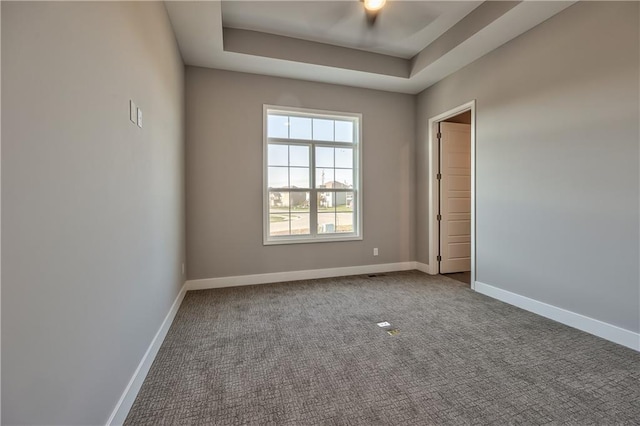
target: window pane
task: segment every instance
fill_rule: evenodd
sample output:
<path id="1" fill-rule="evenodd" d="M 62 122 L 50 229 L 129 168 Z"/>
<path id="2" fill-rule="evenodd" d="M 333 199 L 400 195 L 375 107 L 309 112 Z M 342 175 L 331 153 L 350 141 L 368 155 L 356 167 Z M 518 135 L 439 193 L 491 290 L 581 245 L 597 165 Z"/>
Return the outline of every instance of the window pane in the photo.
<path id="1" fill-rule="evenodd" d="M 317 205 L 318 211 L 318 228 L 317 232 L 320 234 L 333 233 L 335 232 L 335 192 L 319 192 Z"/>
<path id="2" fill-rule="evenodd" d="M 354 192 L 346 192 L 345 203 L 345 205 L 341 207 L 341 211 L 350 212 L 354 212 L 355 208 L 354 204 L 355 202 L 355 197 Z"/>
<path id="3" fill-rule="evenodd" d="M 268 167 L 268 187 L 273 188 L 284 188 L 289 186 L 288 181 L 288 167 Z"/>
<path id="4" fill-rule="evenodd" d="M 290 224 L 289 201 L 289 192 L 285 192 L 271 191 L 269 194 L 269 233 L 271 236 L 286 235 L 290 235 Z"/>
<path id="5" fill-rule="evenodd" d="M 310 204 L 309 200 L 310 194 L 309 192 L 290 192 L 290 200 L 291 212 L 308 213 L 310 212 Z"/>
<path id="6" fill-rule="evenodd" d="M 334 120 L 318 119 L 313 119 L 313 140 L 319 140 L 334 141 Z"/>
<path id="7" fill-rule="evenodd" d="M 353 169 L 335 169 L 335 181 L 341 185 L 336 184 L 334 187 L 337 188 L 353 188 Z"/>
<path id="8" fill-rule="evenodd" d="M 310 192 L 291 192 L 291 234 L 293 235 L 310 234 L 310 204 L 309 202 Z"/>
<path id="9" fill-rule="evenodd" d="M 346 168 L 353 168 L 353 149 L 349 148 L 335 148 L 335 167 Z"/>
<path id="10" fill-rule="evenodd" d="M 335 192 L 331 191 L 332 192 L 318 192 L 318 197 L 317 206 L 318 212 L 335 212 Z"/>
<path id="11" fill-rule="evenodd" d="M 310 188 L 309 175 L 309 168 L 301 168 L 293 167 L 289 169 L 290 173 L 290 187 L 297 188 Z"/>
<path id="12" fill-rule="evenodd" d="M 289 191 L 269 191 L 269 213 L 274 214 L 289 213 Z"/>
<path id="13" fill-rule="evenodd" d="M 336 194 L 336 232 L 354 232 L 354 212 L 353 208 L 354 192 L 343 192 Z"/>
<path id="14" fill-rule="evenodd" d="M 353 220 L 354 216 L 353 212 L 337 212 L 336 215 L 336 232 L 350 233 L 354 232 Z"/>
<path id="15" fill-rule="evenodd" d="M 349 121 L 335 121 L 335 141 L 340 142 L 348 142 L 353 143 L 353 122 Z"/>
<path id="16" fill-rule="evenodd" d="M 322 234 L 335 233 L 336 226 L 335 223 L 335 213 L 318 213 L 318 234 Z"/>
<path id="17" fill-rule="evenodd" d="M 267 127 L 268 131 L 268 137 L 273 138 L 288 138 L 288 129 L 289 131 L 288 116 L 272 115 L 268 115 Z"/>
<path id="18" fill-rule="evenodd" d="M 310 214 L 295 213 L 291 213 L 291 235 L 310 235 Z"/>
<path id="19" fill-rule="evenodd" d="M 290 235 L 290 219 L 289 213 L 284 213 L 280 214 L 269 214 L 269 236 L 275 236 Z"/>
<path id="20" fill-rule="evenodd" d="M 353 197 L 353 193 L 343 192 L 334 192 L 335 207 L 337 212 L 344 212 L 348 211 L 348 212 L 352 211 L 350 204 Z"/>
<path id="21" fill-rule="evenodd" d="M 290 209 L 292 213 L 296 212 L 309 213 L 309 193 L 305 192 L 289 192 L 289 199 Z"/>
<path id="22" fill-rule="evenodd" d="M 290 139 L 302 139 L 311 140 L 311 118 L 293 117 L 289 117 L 290 125 Z"/>
<path id="23" fill-rule="evenodd" d="M 319 188 L 331 187 L 334 180 L 334 169 L 324 168 L 316 168 L 316 187 Z"/>
<path id="24" fill-rule="evenodd" d="M 308 146 L 289 145 L 289 150 L 290 157 L 289 161 L 289 165 L 296 166 L 309 167 L 309 152 L 310 150 Z"/>
<path id="25" fill-rule="evenodd" d="M 316 147 L 316 157 L 315 159 L 316 167 L 327 167 L 331 168 L 334 167 L 334 148 L 326 147 Z"/>
<path id="26" fill-rule="evenodd" d="M 268 166 L 288 166 L 288 145 L 268 144 Z"/>

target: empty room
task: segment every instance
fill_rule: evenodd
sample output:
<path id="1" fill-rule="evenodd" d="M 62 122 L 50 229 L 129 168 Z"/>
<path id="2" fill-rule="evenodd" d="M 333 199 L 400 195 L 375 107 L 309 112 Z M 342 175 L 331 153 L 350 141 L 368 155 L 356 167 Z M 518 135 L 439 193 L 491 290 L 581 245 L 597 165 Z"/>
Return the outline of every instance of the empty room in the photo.
<path id="1" fill-rule="evenodd" d="M 442 1 L 348 0 L 326 1 L 1 1 L 0 251 L 1 425 L 241 425 L 638 424 L 640 417 L 640 3 L 633 1 Z"/>

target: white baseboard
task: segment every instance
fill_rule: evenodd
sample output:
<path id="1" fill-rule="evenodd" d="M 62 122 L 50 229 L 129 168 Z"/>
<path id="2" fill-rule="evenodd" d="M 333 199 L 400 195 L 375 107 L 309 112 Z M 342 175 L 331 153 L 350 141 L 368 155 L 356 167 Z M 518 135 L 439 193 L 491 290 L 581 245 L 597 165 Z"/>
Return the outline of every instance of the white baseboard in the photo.
<path id="1" fill-rule="evenodd" d="M 591 334 L 638 351 L 640 351 L 640 334 L 570 311 L 551 305 L 523 296 L 486 284 L 476 281 L 475 284 L 475 291 L 550 319 Z"/>
<path id="2" fill-rule="evenodd" d="M 182 302 L 186 293 L 186 282 L 178 294 L 165 318 L 150 344 L 147 350 L 139 364 L 107 422 L 107 426 L 114 425 L 122 425 L 126 418 L 145 379 L 154 360 Z"/>
<path id="3" fill-rule="evenodd" d="M 224 277 L 194 280 L 187 281 L 185 285 L 187 290 L 198 290 L 251 285 L 293 281 L 354 275 L 356 275 L 411 270 L 416 269 L 416 262 L 406 262 L 333 268 L 284 272 Z"/>

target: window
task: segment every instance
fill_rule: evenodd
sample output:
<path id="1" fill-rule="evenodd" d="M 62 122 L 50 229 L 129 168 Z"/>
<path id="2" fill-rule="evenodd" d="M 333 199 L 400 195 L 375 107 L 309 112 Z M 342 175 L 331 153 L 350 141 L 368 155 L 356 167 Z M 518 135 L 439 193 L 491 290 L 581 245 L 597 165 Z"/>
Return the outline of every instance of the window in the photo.
<path id="1" fill-rule="evenodd" d="M 269 106 L 264 106 L 264 244 L 271 244 L 355 240 L 361 239 L 361 145 L 360 114 L 317 111 Z"/>

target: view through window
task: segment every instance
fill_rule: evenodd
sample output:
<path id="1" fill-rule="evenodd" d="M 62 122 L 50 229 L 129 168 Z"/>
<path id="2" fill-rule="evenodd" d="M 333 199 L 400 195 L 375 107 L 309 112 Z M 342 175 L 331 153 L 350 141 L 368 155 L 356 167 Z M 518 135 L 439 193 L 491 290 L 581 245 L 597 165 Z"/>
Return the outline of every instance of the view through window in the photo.
<path id="1" fill-rule="evenodd" d="M 265 107 L 265 210 L 265 243 L 282 243 L 360 239 L 360 146 L 360 115 L 273 107 Z"/>

